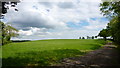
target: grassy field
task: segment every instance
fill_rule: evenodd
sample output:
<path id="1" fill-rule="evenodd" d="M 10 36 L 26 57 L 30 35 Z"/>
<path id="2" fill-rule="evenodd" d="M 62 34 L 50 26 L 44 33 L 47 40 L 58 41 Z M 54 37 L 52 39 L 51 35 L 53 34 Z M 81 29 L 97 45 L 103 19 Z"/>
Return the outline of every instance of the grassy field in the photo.
<path id="1" fill-rule="evenodd" d="M 106 43 L 104 42 L 106 41 L 100 40 L 89 40 L 85 39 L 87 40 L 73 39 L 54 39 L 52 40 L 44 40 L 34 41 L 24 42 L 16 43 L 12 43 L 2 46 L 2 52 L 3 66 L 38 66 L 53 65 L 59 63 L 59 59 L 60 60 L 64 58 L 71 57 L 77 57 L 83 55 L 88 51 L 94 50 L 99 48 Z"/>

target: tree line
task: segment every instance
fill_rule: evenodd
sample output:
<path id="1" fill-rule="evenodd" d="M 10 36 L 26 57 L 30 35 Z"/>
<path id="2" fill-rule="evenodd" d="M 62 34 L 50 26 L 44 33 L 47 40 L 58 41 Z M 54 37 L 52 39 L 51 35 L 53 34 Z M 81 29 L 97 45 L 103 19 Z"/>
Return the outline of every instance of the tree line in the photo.
<path id="1" fill-rule="evenodd" d="M 86 39 L 94 39 L 98 37 L 99 36 L 90 36 L 92 37 L 88 36 L 87 35 Z M 85 37 L 79 37 L 79 39 L 85 39 Z"/>

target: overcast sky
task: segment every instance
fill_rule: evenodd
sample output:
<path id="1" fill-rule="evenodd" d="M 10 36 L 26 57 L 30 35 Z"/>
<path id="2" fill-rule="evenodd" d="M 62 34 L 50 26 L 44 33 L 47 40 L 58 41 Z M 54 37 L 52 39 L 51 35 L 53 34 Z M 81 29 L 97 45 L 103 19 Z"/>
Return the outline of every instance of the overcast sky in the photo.
<path id="1" fill-rule="evenodd" d="M 43 1 L 38 0 L 34 0 L 34 2 L 30 1 L 23 0 L 22 2 L 17 5 L 17 7 L 19 11 L 17 12 L 16 12 L 11 8 L 6 15 L 4 20 L 2 21 L 6 22 L 10 22 L 12 26 L 19 30 L 20 37 L 14 38 L 15 39 L 30 39 L 35 40 L 52 38 L 55 39 L 78 39 L 78 37 L 83 36 L 94 36 L 98 35 L 99 31 L 105 27 L 108 22 L 108 20 L 99 13 L 101 13 L 99 10 L 99 5 L 101 1 L 99 0 L 75 0 L 71 1 L 69 0 L 65 0 L 55 1 L 55 0 L 47 2 L 46 0 L 42 2 Z M 64 2 L 61 2 L 62 1 Z"/>

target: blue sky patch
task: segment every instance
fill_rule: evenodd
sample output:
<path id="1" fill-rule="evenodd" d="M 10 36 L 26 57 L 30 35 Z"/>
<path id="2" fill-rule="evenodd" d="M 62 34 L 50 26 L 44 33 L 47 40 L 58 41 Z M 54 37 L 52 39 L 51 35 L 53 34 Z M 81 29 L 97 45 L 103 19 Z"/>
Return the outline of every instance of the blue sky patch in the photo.
<path id="1" fill-rule="evenodd" d="M 81 26 L 76 24 L 72 22 L 68 22 L 67 25 L 68 27 L 73 28 L 80 28 Z"/>
<path id="2" fill-rule="evenodd" d="M 91 20 L 97 20 L 99 18 L 91 18 Z"/>
<path id="3" fill-rule="evenodd" d="M 88 26 L 89 24 L 90 23 L 85 20 L 81 20 L 79 24 L 82 26 Z"/>
<path id="4" fill-rule="evenodd" d="M 69 23 L 68 21 L 67 26 L 71 28 L 78 29 L 84 26 L 88 26 L 89 24 L 87 21 L 83 20 L 78 23 L 70 22 Z"/>
<path id="5" fill-rule="evenodd" d="M 108 21 L 108 19 L 104 17 L 100 18 L 90 18 L 91 20 L 95 20 L 104 21 Z"/>
<path id="6" fill-rule="evenodd" d="M 106 18 L 102 17 L 101 19 L 100 17 L 100 20 L 105 21 L 110 21 Z"/>

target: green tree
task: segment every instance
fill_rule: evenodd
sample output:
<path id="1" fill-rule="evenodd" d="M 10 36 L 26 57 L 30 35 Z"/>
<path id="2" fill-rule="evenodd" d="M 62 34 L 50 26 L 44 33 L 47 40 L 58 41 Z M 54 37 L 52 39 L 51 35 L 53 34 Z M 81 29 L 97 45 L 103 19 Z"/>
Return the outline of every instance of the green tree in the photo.
<path id="1" fill-rule="evenodd" d="M 85 37 L 82 37 L 82 39 L 85 39 Z"/>
<path id="2" fill-rule="evenodd" d="M 11 37 L 15 37 L 19 35 L 18 32 L 18 30 L 11 26 L 2 22 L 0 22 L 0 25 L 3 25 L 1 26 L 0 27 L 1 27 L 2 37 L 2 45 L 6 44 L 6 43 L 10 42 Z"/>
<path id="3" fill-rule="evenodd" d="M 103 15 L 107 17 L 108 19 L 109 17 L 110 22 L 107 27 L 107 28 L 109 31 L 111 35 L 116 43 L 120 44 L 119 40 L 120 42 L 120 1 L 116 2 L 115 1 L 113 2 L 104 2 L 100 4 L 100 9 Z"/>
<path id="4" fill-rule="evenodd" d="M 5 14 L 6 14 L 8 9 L 9 9 L 10 6 L 15 8 L 15 11 L 19 11 L 18 10 L 16 7 L 16 6 L 18 2 L 19 4 L 20 0 L 15 0 L 11 1 L 13 0 L 9 0 L 5 1 L 7 0 L 4 0 L 0 1 L 0 19 L 3 19 Z"/>
<path id="5" fill-rule="evenodd" d="M 94 36 L 92 36 L 92 39 L 94 39 Z"/>
<path id="6" fill-rule="evenodd" d="M 107 29 L 102 29 L 104 30 L 101 30 L 99 34 L 97 35 L 101 37 L 103 37 L 106 41 L 107 37 L 109 37 L 110 36 Z"/>
<path id="7" fill-rule="evenodd" d="M 120 17 L 120 1 L 116 2 L 104 2 L 100 4 L 100 10 L 104 16 L 105 16 L 111 19 L 117 16 L 118 17 Z"/>
<path id="8" fill-rule="evenodd" d="M 87 35 L 87 39 L 90 39 L 89 35 L 88 37 Z"/>
<path id="9" fill-rule="evenodd" d="M 116 32 L 117 32 L 119 31 L 118 26 L 119 28 L 118 22 L 120 21 L 116 20 L 119 18 L 114 17 L 116 18 L 113 18 L 110 22 L 109 24 L 108 22 L 107 29 L 108 29 L 111 36 L 112 36 L 114 41 L 115 41 L 118 36 L 117 37 Z"/>
<path id="10" fill-rule="evenodd" d="M 95 36 L 96 39 L 98 36 Z"/>
<path id="11" fill-rule="evenodd" d="M 81 39 L 81 37 L 78 38 Z"/>
<path id="12" fill-rule="evenodd" d="M 7 27 L 6 27 L 6 24 L 2 23 L 0 20 L 0 43 L 2 43 L 2 46 L 4 43 L 9 42 L 5 40 L 10 40 L 11 36 L 14 36 L 15 35 L 13 31 L 17 31 L 14 28 L 8 25 L 7 25 Z M 0 19 L 4 19 L 4 15 L 6 14 L 8 9 L 9 9 L 8 5 L 12 7 L 16 7 L 17 3 L 19 3 L 20 2 L 20 0 L 14 0 L 13 2 L 12 0 L 7 0 L 7 1 L 4 1 L 4 0 L 3 1 L 0 1 Z M 18 9 L 17 8 L 15 8 L 15 11 L 18 11 Z M 8 34 L 6 34 L 7 32 L 5 30 L 6 29 L 8 31 Z M 3 39 L 6 38 L 6 39 Z M 5 34 L 6 34 L 6 35 Z M 6 42 L 5 41 L 6 41 Z"/>

